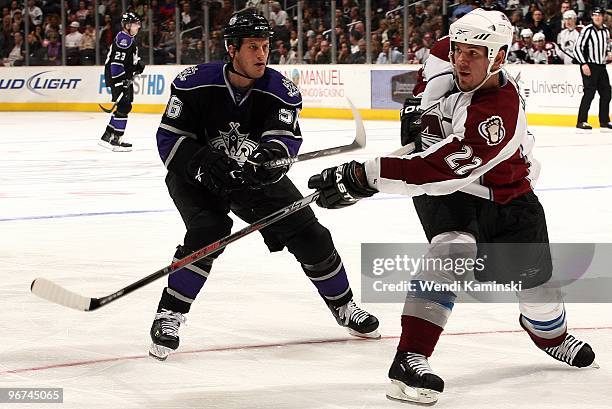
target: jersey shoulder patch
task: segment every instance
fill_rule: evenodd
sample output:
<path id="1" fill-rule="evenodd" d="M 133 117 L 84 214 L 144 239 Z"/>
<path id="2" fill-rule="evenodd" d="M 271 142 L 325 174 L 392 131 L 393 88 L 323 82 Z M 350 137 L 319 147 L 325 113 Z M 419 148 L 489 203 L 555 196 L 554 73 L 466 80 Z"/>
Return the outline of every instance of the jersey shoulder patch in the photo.
<path id="1" fill-rule="evenodd" d="M 257 80 L 253 88 L 255 90 L 270 94 L 281 100 L 286 104 L 294 106 L 301 105 L 302 101 L 301 94 L 298 87 L 294 82 L 275 70 L 268 67 L 263 77 Z"/>
<path id="2" fill-rule="evenodd" d="M 115 42 L 118 47 L 125 49 L 129 48 L 132 44 L 133 42 L 133 38 L 129 35 L 123 31 L 118 33 L 115 39 Z"/>
<path id="3" fill-rule="evenodd" d="M 187 90 L 212 85 L 220 85 L 225 86 L 225 83 L 223 75 L 223 63 L 216 62 L 187 67 L 177 75 L 172 84 L 178 89 L 183 89 Z"/>

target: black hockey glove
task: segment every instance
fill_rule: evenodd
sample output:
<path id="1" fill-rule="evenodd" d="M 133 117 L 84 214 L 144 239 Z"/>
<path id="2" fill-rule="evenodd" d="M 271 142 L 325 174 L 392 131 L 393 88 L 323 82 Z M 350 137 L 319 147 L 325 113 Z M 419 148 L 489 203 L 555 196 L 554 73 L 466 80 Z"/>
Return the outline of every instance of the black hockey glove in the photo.
<path id="1" fill-rule="evenodd" d="M 316 203 L 321 207 L 331 209 L 336 209 L 345 207 L 354 204 L 359 200 L 373 195 L 379 191 L 370 187 L 367 182 L 364 166 L 362 163 L 354 161 L 336 167 L 332 167 L 324 170 L 319 174 L 312 176 L 307 183 L 309 188 L 319 190 L 320 195 Z"/>
<path id="2" fill-rule="evenodd" d="M 273 168 L 264 168 L 263 163 L 273 160 L 278 159 L 288 158 L 288 154 L 285 147 L 275 142 L 262 142 L 247 159 L 243 166 L 243 174 L 245 182 L 252 187 L 257 188 L 278 182 L 289 170 L 289 165 Z"/>
<path id="3" fill-rule="evenodd" d="M 221 151 L 208 146 L 205 146 L 196 153 L 189 162 L 187 168 L 187 174 L 193 183 L 204 187 L 215 194 L 225 195 L 232 190 L 242 187 L 244 183 L 242 179 L 241 170 L 239 164 Z"/>
<path id="4" fill-rule="evenodd" d="M 421 116 L 423 112 L 420 108 L 421 98 L 408 97 L 404 103 L 404 107 L 400 110 L 401 132 L 401 145 L 404 146 L 414 142 L 415 146 L 415 151 L 421 151 Z"/>
<path id="5" fill-rule="evenodd" d="M 134 69 L 134 76 L 141 74 L 144 70 L 145 68 L 145 64 L 141 61 L 143 60 L 139 60 L 136 64 L 135 68 Z"/>

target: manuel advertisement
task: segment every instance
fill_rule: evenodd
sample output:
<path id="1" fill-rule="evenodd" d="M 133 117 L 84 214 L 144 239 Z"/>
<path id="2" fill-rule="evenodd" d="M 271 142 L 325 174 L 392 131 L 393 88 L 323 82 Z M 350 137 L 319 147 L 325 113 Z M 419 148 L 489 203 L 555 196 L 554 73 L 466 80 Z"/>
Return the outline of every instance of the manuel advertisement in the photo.
<path id="1" fill-rule="evenodd" d="M 300 90 L 305 108 L 347 108 L 346 98 L 350 98 L 355 105 L 360 108 L 369 108 L 369 68 L 365 66 L 356 67 L 352 66 L 330 65 L 277 65 L 272 67 L 291 80 Z"/>

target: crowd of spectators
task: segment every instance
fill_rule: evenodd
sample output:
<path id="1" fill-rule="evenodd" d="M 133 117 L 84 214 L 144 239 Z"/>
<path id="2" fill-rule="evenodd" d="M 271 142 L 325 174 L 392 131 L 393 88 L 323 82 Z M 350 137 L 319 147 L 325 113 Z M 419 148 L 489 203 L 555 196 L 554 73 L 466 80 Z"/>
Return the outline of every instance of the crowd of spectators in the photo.
<path id="1" fill-rule="evenodd" d="M 63 51 L 68 65 L 94 65 L 96 60 L 96 46 L 102 64 L 116 33 L 122 28 L 120 23 L 123 6 L 142 17 L 142 33 L 137 37 L 142 58 L 149 64 L 149 50 L 153 47 L 153 64 L 177 63 L 193 64 L 205 61 L 205 50 L 202 0 L 98 0 L 96 11 L 92 0 L 64 0 L 66 33 L 62 26 L 60 0 L 0 0 L 2 24 L 0 35 L 0 65 L 17 66 L 25 64 L 26 42 L 28 47 L 30 65 L 61 65 Z M 608 6 L 605 0 L 481 0 L 459 0 L 455 3 L 447 3 L 449 20 L 445 22 L 442 13 L 442 0 L 410 1 L 408 21 L 404 21 L 403 0 L 371 0 L 371 37 L 366 39 L 365 0 L 336 0 L 335 24 L 336 44 L 336 61 L 340 64 L 362 64 L 370 61 L 377 64 L 422 63 L 427 57 L 432 44 L 443 35 L 448 24 L 477 7 L 500 10 L 506 14 L 516 29 L 517 47 L 537 45 L 519 35 L 527 28 L 534 35 L 542 32 L 546 44 L 556 45 L 558 33 L 565 28 L 564 11 L 574 10 L 578 27 L 590 23 L 590 9 L 595 6 Z M 271 46 L 270 62 L 278 64 L 298 63 L 297 0 L 210 0 L 209 5 L 210 40 L 208 44 L 210 60 L 222 60 L 225 53 L 222 37 L 222 28 L 232 13 L 246 7 L 255 8 L 269 19 L 274 31 Z M 329 0 L 303 0 L 303 62 L 309 64 L 327 64 L 332 62 L 331 9 Z M 179 14 L 179 38 L 177 42 L 176 17 L 177 7 Z M 514 62 L 534 62 L 522 58 L 520 54 Z M 95 31 L 95 16 L 98 12 L 99 29 Z M 404 29 L 406 25 L 408 42 L 404 44 Z M 26 14 L 29 18 L 28 33 L 25 22 Z M 149 22 L 149 8 L 153 17 Z M 368 57 L 368 41 L 371 53 Z"/>

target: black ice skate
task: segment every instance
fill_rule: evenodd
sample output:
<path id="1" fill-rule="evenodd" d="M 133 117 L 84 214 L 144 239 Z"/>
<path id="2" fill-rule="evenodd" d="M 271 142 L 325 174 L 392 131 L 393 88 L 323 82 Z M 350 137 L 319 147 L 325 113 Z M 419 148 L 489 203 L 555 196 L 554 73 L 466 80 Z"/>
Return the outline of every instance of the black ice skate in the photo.
<path id="1" fill-rule="evenodd" d="M 327 304 L 336 320 L 341 326 L 346 327 L 351 335 L 364 338 L 380 338 L 380 335 L 377 330 L 379 323 L 378 319 L 364 310 L 358 307 L 355 302 L 351 299 L 348 303 L 338 307 Z"/>
<path id="2" fill-rule="evenodd" d="M 159 360 L 165 360 L 171 352 L 177 349 L 179 345 L 179 338 L 178 333 L 180 325 L 185 323 L 186 319 L 183 314 L 166 309 L 163 309 L 156 314 L 150 333 L 152 342 L 149 352 L 150 356 Z"/>
<path id="3" fill-rule="evenodd" d="M 132 143 L 122 142 L 122 136 L 113 133 L 106 130 L 98 143 L 101 146 L 114 152 L 127 152 L 132 150 Z"/>
<path id="4" fill-rule="evenodd" d="M 439 394 L 444 390 L 444 382 L 441 378 L 434 374 L 425 356 L 420 354 L 408 352 L 398 352 L 396 354 L 388 374 L 391 382 L 387 389 L 386 395 L 388 399 L 423 404 L 434 404 L 437 400 Z"/>
<path id="5" fill-rule="evenodd" d="M 595 354 L 589 344 L 579 340 L 567 333 L 564 342 L 555 347 L 541 348 L 545 353 L 552 357 L 571 366 L 581 368 L 591 366 L 596 368 L 600 367 L 594 362 Z"/>

